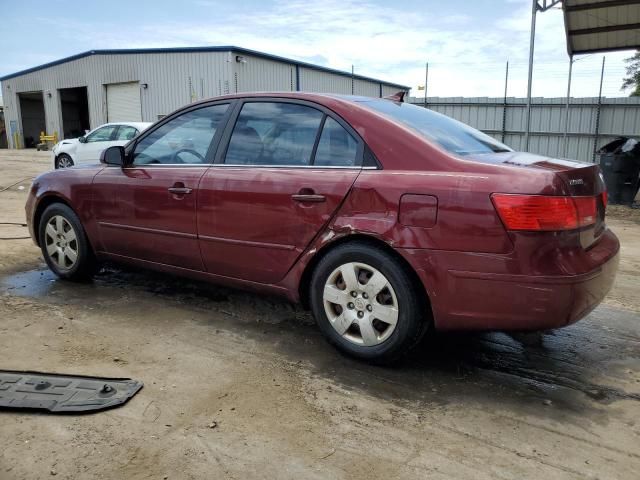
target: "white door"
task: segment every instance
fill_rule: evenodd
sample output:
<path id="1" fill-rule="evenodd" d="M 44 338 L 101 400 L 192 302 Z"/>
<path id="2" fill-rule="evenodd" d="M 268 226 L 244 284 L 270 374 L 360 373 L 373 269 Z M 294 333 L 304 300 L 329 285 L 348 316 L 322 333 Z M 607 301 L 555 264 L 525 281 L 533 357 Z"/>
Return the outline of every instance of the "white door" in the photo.
<path id="1" fill-rule="evenodd" d="M 139 82 L 127 82 L 129 83 L 106 84 L 107 112 L 107 118 L 108 122 L 132 122 L 141 121 L 141 110 L 140 89 Z"/>

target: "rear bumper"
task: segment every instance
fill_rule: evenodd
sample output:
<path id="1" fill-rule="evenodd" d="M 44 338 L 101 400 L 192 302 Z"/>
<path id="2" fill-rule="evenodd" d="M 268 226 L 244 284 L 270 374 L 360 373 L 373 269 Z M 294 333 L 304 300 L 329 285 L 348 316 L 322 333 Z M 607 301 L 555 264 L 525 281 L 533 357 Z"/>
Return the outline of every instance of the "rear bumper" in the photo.
<path id="1" fill-rule="evenodd" d="M 417 255 L 415 251 L 403 252 L 419 273 L 431 300 L 436 328 L 442 330 L 541 330 L 562 327 L 578 321 L 589 313 L 602 301 L 613 285 L 619 262 L 619 241 L 611 231 L 607 231 L 593 248 L 581 253 L 584 257 L 582 263 L 586 268 L 584 272 L 572 275 L 532 275 L 500 272 L 501 262 L 499 256 L 491 255 L 466 259 L 469 264 L 476 266 L 484 265 L 488 268 L 484 271 L 463 269 L 466 260 L 455 256 L 470 256 L 461 252 L 425 252 Z"/>

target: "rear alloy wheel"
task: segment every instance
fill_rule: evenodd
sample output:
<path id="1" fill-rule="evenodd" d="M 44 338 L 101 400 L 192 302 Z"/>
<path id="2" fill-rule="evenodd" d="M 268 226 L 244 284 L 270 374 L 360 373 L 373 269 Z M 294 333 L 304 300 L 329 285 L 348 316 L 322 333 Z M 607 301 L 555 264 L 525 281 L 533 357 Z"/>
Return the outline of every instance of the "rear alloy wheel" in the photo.
<path id="1" fill-rule="evenodd" d="M 385 341 L 394 332 L 398 319 L 398 302 L 395 292 L 387 279 L 380 271 L 369 265 L 351 262 L 336 268 L 329 277 L 325 285 L 323 296 L 325 313 L 332 327 L 346 340 L 356 345 L 371 346 L 377 345 Z"/>
<path id="2" fill-rule="evenodd" d="M 49 267 L 55 274 L 64 279 L 76 280 L 87 279 L 95 272 L 95 258 L 79 219 L 75 213 L 66 205 L 59 203 L 54 203 L 45 209 L 39 224 L 39 243 L 45 260 Z"/>
<path id="3" fill-rule="evenodd" d="M 349 355 L 379 363 L 390 363 L 409 351 L 421 339 L 430 323 L 429 309 L 419 292 L 413 278 L 399 260 L 384 250 L 367 244 L 354 242 L 339 246 L 329 252 L 321 259 L 314 272 L 311 282 L 311 305 L 317 323 L 330 342 Z"/>
<path id="4" fill-rule="evenodd" d="M 56 168 L 59 169 L 70 168 L 74 166 L 74 163 L 70 156 L 66 154 L 60 154 L 57 159 L 56 162 Z"/>

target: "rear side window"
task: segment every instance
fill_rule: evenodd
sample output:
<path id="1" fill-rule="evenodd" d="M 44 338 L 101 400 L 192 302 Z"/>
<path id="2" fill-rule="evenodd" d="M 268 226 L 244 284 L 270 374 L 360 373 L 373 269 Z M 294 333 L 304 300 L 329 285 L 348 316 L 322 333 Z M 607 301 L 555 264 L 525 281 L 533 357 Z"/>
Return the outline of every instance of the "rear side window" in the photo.
<path id="1" fill-rule="evenodd" d="M 235 124 L 226 154 L 225 163 L 233 165 L 280 165 L 303 166 L 310 164 L 316 138 L 324 113 L 307 106 L 289 103 L 271 102 L 256 102 L 244 104 Z"/>
<path id="2" fill-rule="evenodd" d="M 357 141 L 337 122 L 331 118 L 327 116 L 322 132 L 316 153 L 314 165 L 321 166 L 354 166 L 356 162 L 358 147 Z"/>
<path id="3" fill-rule="evenodd" d="M 117 133 L 116 140 L 121 141 L 127 141 L 132 139 L 136 136 L 138 132 L 137 131 L 134 127 L 128 126 L 120 126 Z"/>

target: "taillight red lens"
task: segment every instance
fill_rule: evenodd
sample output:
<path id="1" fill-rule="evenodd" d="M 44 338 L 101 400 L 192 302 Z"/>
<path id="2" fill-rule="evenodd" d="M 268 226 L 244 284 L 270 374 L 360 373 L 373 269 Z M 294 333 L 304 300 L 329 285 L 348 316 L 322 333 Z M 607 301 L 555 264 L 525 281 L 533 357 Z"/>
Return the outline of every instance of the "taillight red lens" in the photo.
<path id="1" fill-rule="evenodd" d="M 578 197 L 556 196 L 504 194 L 493 194 L 492 199 L 496 209 L 505 226 L 509 230 L 538 231 L 550 231 L 571 230 L 596 223 L 596 197 Z"/>
<path id="2" fill-rule="evenodd" d="M 596 223 L 597 211 L 597 197 L 572 197 L 577 209 L 579 227 L 591 225 Z"/>
<path id="3" fill-rule="evenodd" d="M 608 199 L 607 192 L 605 189 L 602 193 L 602 197 L 603 207 L 606 209 Z"/>

